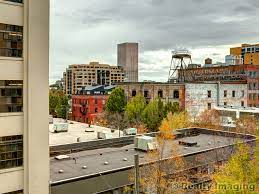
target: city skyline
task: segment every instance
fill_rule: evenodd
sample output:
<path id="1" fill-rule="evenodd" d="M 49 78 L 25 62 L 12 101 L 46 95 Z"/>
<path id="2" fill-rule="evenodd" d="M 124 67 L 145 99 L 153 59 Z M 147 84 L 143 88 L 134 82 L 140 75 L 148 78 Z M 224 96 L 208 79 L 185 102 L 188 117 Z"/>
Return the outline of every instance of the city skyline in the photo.
<path id="1" fill-rule="evenodd" d="M 236 1 L 230 0 L 222 2 L 210 1 L 191 1 L 187 4 L 179 1 L 156 0 L 139 2 L 140 1 L 125 1 L 109 0 L 104 2 L 98 1 L 84 1 L 78 0 L 76 4 L 71 1 L 51 1 L 51 42 L 50 79 L 51 83 L 56 80 L 62 77 L 62 73 L 69 64 L 86 63 L 93 61 L 116 65 L 116 49 L 118 43 L 127 42 L 139 42 L 139 74 L 140 80 L 151 79 L 158 81 L 166 81 L 164 74 L 168 74 L 170 63 L 170 51 L 176 48 L 186 48 L 191 50 L 194 63 L 203 63 L 204 59 L 208 57 L 212 58 L 214 62 L 220 61 L 224 61 L 224 56 L 229 53 L 229 48 L 235 46 L 240 46 L 241 43 L 254 43 L 258 40 L 259 32 L 258 24 L 259 19 L 258 2 L 252 1 Z"/>

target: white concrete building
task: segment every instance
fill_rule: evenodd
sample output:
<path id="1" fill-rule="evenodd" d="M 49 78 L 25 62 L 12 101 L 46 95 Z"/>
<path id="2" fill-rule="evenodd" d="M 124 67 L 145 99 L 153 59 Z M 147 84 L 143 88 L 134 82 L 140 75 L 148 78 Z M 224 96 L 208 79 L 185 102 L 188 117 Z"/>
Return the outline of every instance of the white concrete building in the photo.
<path id="1" fill-rule="evenodd" d="M 193 118 L 197 117 L 200 113 L 206 110 L 214 109 L 218 106 L 233 107 L 247 107 L 247 84 L 241 83 L 200 83 L 185 83 L 185 108 Z"/>
<path id="2" fill-rule="evenodd" d="M 49 0 L 0 0 L 0 127 L 0 193 L 49 194 L 49 163 L 48 118 L 48 91 L 49 87 L 48 80 L 49 52 Z"/>

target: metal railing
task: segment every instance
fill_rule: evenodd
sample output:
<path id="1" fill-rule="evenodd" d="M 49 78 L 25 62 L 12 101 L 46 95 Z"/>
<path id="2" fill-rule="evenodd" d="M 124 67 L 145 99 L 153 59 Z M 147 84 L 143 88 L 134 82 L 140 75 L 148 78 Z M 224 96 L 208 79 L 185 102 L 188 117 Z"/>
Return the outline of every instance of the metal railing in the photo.
<path id="1" fill-rule="evenodd" d="M 23 3 L 23 0 L 5 0 L 3 1 L 8 1 L 18 3 Z"/>

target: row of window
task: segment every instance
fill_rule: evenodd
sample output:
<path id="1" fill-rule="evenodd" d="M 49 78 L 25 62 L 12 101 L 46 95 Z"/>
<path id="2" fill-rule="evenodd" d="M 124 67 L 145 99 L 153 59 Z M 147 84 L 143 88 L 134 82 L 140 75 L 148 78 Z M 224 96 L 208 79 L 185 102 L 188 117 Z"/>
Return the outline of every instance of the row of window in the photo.
<path id="1" fill-rule="evenodd" d="M 207 92 L 207 97 L 210 98 L 212 97 L 212 92 L 213 91 L 209 90 Z M 236 91 L 233 90 L 231 94 L 231 95 L 233 98 L 236 97 Z M 224 94 L 223 94 L 226 99 L 228 96 L 228 91 L 226 90 L 224 90 Z M 241 92 L 241 97 L 245 97 L 245 92 L 243 89 Z"/>
<path id="2" fill-rule="evenodd" d="M 11 112 L 22 112 L 23 106 L 23 82 L 20 80 L 0 80 L 0 113 Z"/>
<path id="3" fill-rule="evenodd" d="M 178 99 L 179 97 L 179 90 L 174 90 L 173 93 L 173 97 L 174 99 Z M 163 90 L 158 90 L 157 94 L 159 98 L 163 98 L 164 97 L 163 92 Z M 145 98 L 150 98 L 149 92 L 150 93 L 148 90 L 144 90 L 143 94 Z M 133 97 L 137 95 L 137 91 L 136 90 L 132 90 L 131 92 L 131 96 Z"/>
<path id="4" fill-rule="evenodd" d="M 0 56 L 9 57 L 22 57 L 23 45 L 23 28 L 22 26 L 12 25 L 0 23 Z"/>
<path id="5" fill-rule="evenodd" d="M 14 136 L 10 136 L 0 137 L 0 169 L 12 168 L 15 167 L 22 166 L 23 164 L 23 144 L 22 135 L 18 135 Z"/>

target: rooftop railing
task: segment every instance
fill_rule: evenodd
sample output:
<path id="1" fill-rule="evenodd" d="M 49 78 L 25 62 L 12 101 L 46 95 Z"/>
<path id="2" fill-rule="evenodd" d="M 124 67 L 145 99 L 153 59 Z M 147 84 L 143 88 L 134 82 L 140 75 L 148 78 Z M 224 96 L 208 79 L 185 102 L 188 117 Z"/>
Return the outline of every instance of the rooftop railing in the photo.
<path id="1" fill-rule="evenodd" d="M 23 3 L 23 0 L 3 0 L 6 1 L 18 3 Z"/>

